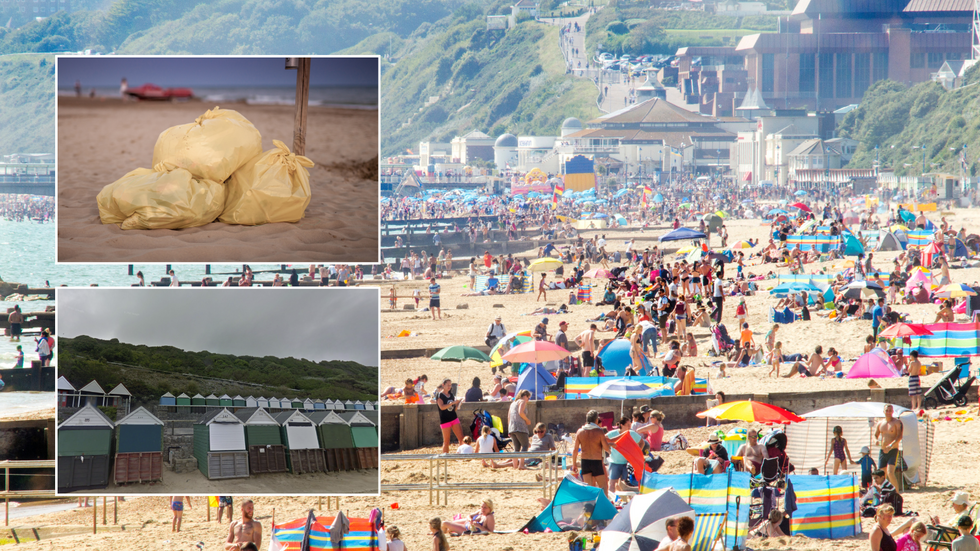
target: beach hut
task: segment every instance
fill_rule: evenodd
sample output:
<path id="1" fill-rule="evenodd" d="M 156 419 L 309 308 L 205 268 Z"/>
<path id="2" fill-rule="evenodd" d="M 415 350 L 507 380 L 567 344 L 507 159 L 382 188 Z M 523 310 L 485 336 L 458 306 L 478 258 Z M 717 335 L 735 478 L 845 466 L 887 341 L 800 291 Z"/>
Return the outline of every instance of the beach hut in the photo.
<path id="1" fill-rule="evenodd" d="M 367 410 L 359 412 L 362 416 L 367 417 L 377 428 L 379 425 L 379 410 L 376 409 L 372 410 Z"/>
<path id="2" fill-rule="evenodd" d="M 161 396 L 160 403 L 161 406 L 176 406 L 176 398 L 170 393 L 168 392 Z"/>
<path id="3" fill-rule="evenodd" d="M 245 407 L 247 406 L 246 399 L 244 398 L 240 395 L 236 395 L 232 400 L 232 405 L 235 407 Z"/>
<path id="4" fill-rule="evenodd" d="M 300 474 L 312 472 L 327 472 L 323 454 L 319 444 L 316 428 L 312 420 L 300 411 L 285 411 L 274 416 L 280 425 L 281 437 L 286 449 L 287 464 L 291 473 Z"/>
<path id="5" fill-rule="evenodd" d="M 132 396 L 131 394 L 121 382 L 109 392 L 105 405 L 121 409 L 128 414 L 130 410 L 130 403 Z"/>
<path id="6" fill-rule="evenodd" d="M 293 398 L 291 401 L 291 408 L 296 409 L 303 409 L 304 407 L 304 401 L 299 398 Z"/>
<path id="7" fill-rule="evenodd" d="M 344 408 L 342 409 L 349 410 L 354 410 L 354 404 L 352 401 L 348 400 L 344 403 Z"/>
<path id="8" fill-rule="evenodd" d="M 233 407 L 233 399 L 229 395 L 225 394 L 219 397 L 219 406 L 224 407 Z"/>
<path id="9" fill-rule="evenodd" d="M 191 406 L 206 406 L 206 400 L 204 396 L 199 393 L 194 395 L 191 399 Z"/>
<path id="10" fill-rule="evenodd" d="M 326 409 L 325 406 L 323 399 L 319 399 L 314 402 L 314 410 L 321 411 Z"/>
<path id="11" fill-rule="evenodd" d="M 354 446 L 357 450 L 359 465 L 362 469 L 378 467 L 378 452 L 379 442 L 377 426 L 360 411 L 355 411 L 338 414 L 349 425 Z"/>
<path id="12" fill-rule="evenodd" d="M 354 409 L 357 410 L 364 410 L 365 408 L 364 403 L 358 400 L 354 404 Z"/>
<path id="13" fill-rule="evenodd" d="M 257 403 L 257 407 L 266 408 L 266 409 L 270 407 L 270 400 L 265 398 L 266 397 L 260 397 L 256 400 Z"/>
<path id="14" fill-rule="evenodd" d="M 262 408 L 254 409 L 241 409 L 234 414 L 245 424 L 245 435 L 248 452 L 248 459 L 249 469 L 252 474 L 283 472 L 288 471 L 285 447 L 282 441 L 279 423 L 268 411 Z"/>
<path id="15" fill-rule="evenodd" d="M 248 463 L 248 453 L 246 448 L 244 423 L 226 408 L 216 408 L 201 418 L 193 427 L 194 456 L 198 459 L 198 467 L 208 479 L 240 478 L 249 476 Z"/>
<path id="16" fill-rule="evenodd" d="M 341 411 L 346 409 L 342 400 L 337 400 L 334 404 L 334 410 L 336 411 L 340 410 Z"/>
<path id="17" fill-rule="evenodd" d="M 176 397 L 176 406 L 191 406 L 191 399 L 186 393 L 182 393 Z"/>
<path id="18" fill-rule="evenodd" d="M 206 404 L 208 406 L 219 406 L 219 399 L 216 395 L 212 393 L 205 398 Z"/>
<path id="19" fill-rule="evenodd" d="M 79 389 L 78 393 L 80 398 L 78 406 L 81 406 L 90 404 L 97 407 L 99 406 L 103 406 L 105 402 L 105 392 L 97 382 L 94 380 L 88 384 Z"/>
<path id="20" fill-rule="evenodd" d="M 272 409 L 279 409 L 280 405 L 279 399 L 275 397 L 273 397 L 268 400 L 269 408 Z"/>
<path id="21" fill-rule="evenodd" d="M 78 401 L 77 391 L 64 376 L 60 376 L 56 382 L 56 386 L 58 397 L 58 406 L 62 408 L 72 408 L 77 407 Z"/>
<path id="22" fill-rule="evenodd" d="M 258 407 L 258 402 L 254 397 L 250 396 L 245 399 L 245 406 L 249 408 L 254 408 Z"/>
<path id="23" fill-rule="evenodd" d="M 310 412 L 314 410 L 315 409 L 314 404 L 315 404 L 313 400 L 309 398 L 307 398 L 303 403 L 303 409 L 306 411 Z"/>
<path id="24" fill-rule="evenodd" d="M 324 401 L 324 409 L 326 410 L 330 410 L 334 409 L 334 401 L 330 399 L 328 399 Z"/>
<path id="25" fill-rule="evenodd" d="M 139 407 L 116 423 L 116 446 L 114 480 L 116 484 L 140 483 L 162 479 L 162 434 L 164 423 L 143 407 Z"/>
<path id="26" fill-rule="evenodd" d="M 114 423 L 92 404 L 87 404 L 58 427 L 57 466 L 58 492 L 67 492 L 92 489 L 103 489 L 108 485 L 112 451 Z"/>
<path id="27" fill-rule="evenodd" d="M 367 401 L 369 402 L 365 402 L 365 410 L 373 410 L 375 409 L 375 405 L 373 402 Z"/>
<path id="28" fill-rule="evenodd" d="M 322 412 L 313 412 L 309 417 L 316 424 L 319 444 L 322 449 L 328 471 L 341 471 L 356 470 L 359 466 L 357 454 L 349 425 L 335 409 Z"/>

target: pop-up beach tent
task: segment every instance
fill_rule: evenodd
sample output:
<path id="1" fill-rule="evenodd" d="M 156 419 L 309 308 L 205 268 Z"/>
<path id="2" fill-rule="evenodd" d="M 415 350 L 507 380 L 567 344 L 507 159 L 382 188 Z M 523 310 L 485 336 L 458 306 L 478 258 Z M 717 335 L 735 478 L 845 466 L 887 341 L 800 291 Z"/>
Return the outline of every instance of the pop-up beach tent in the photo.
<path id="1" fill-rule="evenodd" d="M 527 390 L 531 392 L 532 399 L 537 400 L 543 399 L 545 393 L 549 386 L 553 385 L 557 382 L 555 377 L 545 368 L 543 364 L 528 364 L 521 372 L 515 392 L 515 396 L 523 390 Z"/>
<path id="2" fill-rule="evenodd" d="M 835 426 L 841 426 L 853 458 L 857 459 L 862 446 L 869 446 L 872 458 L 876 459 L 880 448 L 874 437 L 875 426 L 884 416 L 884 402 L 850 402 L 803 414 L 806 421 L 789 425 L 785 429 L 787 440 L 786 454 L 791 457 L 797 472 L 805 472 L 814 467 L 824 471 L 828 468 L 825 462 Z M 899 449 L 908 468 L 904 473 L 905 478 L 914 483 L 924 484 L 927 479 L 931 459 L 934 436 L 934 428 L 931 423 L 919 422 L 913 412 L 900 406 L 893 406 L 893 415 L 903 423 L 905 433 Z"/>
<path id="3" fill-rule="evenodd" d="M 871 351 L 859 357 L 848 371 L 846 377 L 851 378 L 889 378 L 900 377 L 901 374 L 893 360 L 883 351 L 880 348 L 876 348 Z"/>
<path id="4" fill-rule="evenodd" d="M 875 251 L 900 251 L 904 249 L 903 244 L 899 238 L 892 232 L 887 232 L 882 235 Z"/>
<path id="5" fill-rule="evenodd" d="M 588 530 L 599 530 L 617 515 L 617 510 L 609 500 L 604 489 L 587 485 L 567 475 L 559 485 L 551 502 L 535 517 L 530 520 L 520 531 L 543 532 L 549 529 L 553 532 L 559 532 L 565 530 L 585 530 L 584 522 L 583 512 L 591 508 Z"/>
<path id="6" fill-rule="evenodd" d="M 626 370 L 632 363 L 630 355 L 630 341 L 627 339 L 615 339 L 610 341 L 601 347 L 595 355 L 601 359 L 606 376 L 625 376 Z M 652 373 L 653 367 L 646 355 L 642 355 L 641 360 L 643 365 L 638 370 L 638 376 L 646 376 Z"/>
<path id="7" fill-rule="evenodd" d="M 724 473 L 709 475 L 688 474 L 666 475 L 651 473 L 644 473 L 640 491 L 645 494 L 660 490 L 671 488 L 692 507 L 697 515 L 717 513 L 726 513 L 725 549 L 730 549 L 737 545 L 744 547 L 748 532 L 750 496 L 750 474 L 746 472 L 737 472 L 730 470 Z"/>

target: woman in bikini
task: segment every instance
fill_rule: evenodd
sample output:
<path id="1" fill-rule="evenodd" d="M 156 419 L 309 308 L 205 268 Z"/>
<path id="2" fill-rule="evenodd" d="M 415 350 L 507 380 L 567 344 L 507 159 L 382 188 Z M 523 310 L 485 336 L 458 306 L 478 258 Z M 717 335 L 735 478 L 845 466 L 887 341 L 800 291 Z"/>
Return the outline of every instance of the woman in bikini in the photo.
<path id="1" fill-rule="evenodd" d="M 491 533 L 494 531 L 495 524 L 492 500 L 488 498 L 482 501 L 480 509 L 467 517 L 449 522 L 442 522 L 442 532 L 452 535 Z"/>

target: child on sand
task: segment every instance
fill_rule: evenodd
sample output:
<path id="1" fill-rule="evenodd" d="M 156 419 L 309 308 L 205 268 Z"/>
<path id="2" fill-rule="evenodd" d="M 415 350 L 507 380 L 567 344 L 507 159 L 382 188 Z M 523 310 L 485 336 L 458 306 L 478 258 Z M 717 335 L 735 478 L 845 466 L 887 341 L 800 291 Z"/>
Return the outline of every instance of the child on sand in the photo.
<path id="1" fill-rule="evenodd" d="M 465 436 L 461 445 L 458 447 L 457 452 L 459 454 L 474 454 L 475 450 L 473 444 L 473 439 L 469 436 Z"/>
<path id="2" fill-rule="evenodd" d="M 780 341 L 775 343 L 775 346 L 771 354 L 770 361 L 771 369 L 767 376 L 767 377 L 771 377 L 774 372 L 777 379 L 779 376 L 779 369 L 782 358 L 782 342 Z"/>
<path id="3" fill-rule="evenodd" d="M 866 489 L 870 487 L 872 483 L 872 473 L 877 469 L 877 465 L 870 455 L 870 448 L 867 446 L 863 446 L 860 451 L 861 457 L 858 461 L 857 464 L 861 466 L 861 484 L 862 488 Z"/>
<path id="4" fill-rule="evenodd" d="M 842 467 L 854 462 L 851 457 L 846 439 L 842 438 L 842 426 L 835 426 L 833 429 L 834 436 L 831 441 L 831 449 L 825 461 L 825 467 L 832 456 L 834 459 L 834 475 L 838 474 Z"/>
<path id="5" fill-rule="evenodd" d="M 476 453 L 481 454 L 492 454 L 498 452 L 497 442 L 491 432 L 491 427 L 487 425 L 483 425 L 481 433 L 481 437 L 476 440 Z M 486 460 L 483 460 L 481 464 L 485 467 L 492 467 L 493 465 Z"/>
<path id="6" fill-rule="evenodd" d="M 172 532 L 179 532 L 181 527 L 182 515 L 184 508 L 184 501 L 186 500 L 187 509 L 191 509 L 191 501 L 189 496 L 171 496 L 170 498 L 169 507 L 173 513 L 172 528 Z"/>

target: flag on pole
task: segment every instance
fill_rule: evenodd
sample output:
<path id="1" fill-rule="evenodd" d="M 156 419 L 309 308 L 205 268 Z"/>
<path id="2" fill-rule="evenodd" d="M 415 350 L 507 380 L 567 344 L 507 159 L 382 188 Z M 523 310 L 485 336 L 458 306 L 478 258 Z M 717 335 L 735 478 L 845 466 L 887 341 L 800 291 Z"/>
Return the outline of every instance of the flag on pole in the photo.
<path id="1" fill-rule="evenodd" d="M 559 196 L 563 195 L 564 189 L 564 182 L 559 179 L 553 191 L 553 198 L 551 208 L 553 210 L 557 209 L 558 199 Z"/>
<path id="2" fill-rule="evenodd" d="M 641 203 L 642 207 L 645 208 L 648 206 L 648 201 L 649 195 L 651 195 L 653 191 L 648 185 L 644 184 Z"/>

